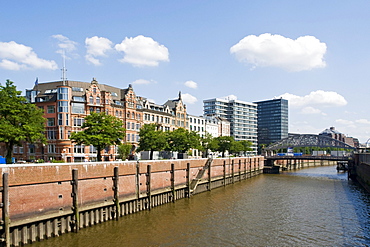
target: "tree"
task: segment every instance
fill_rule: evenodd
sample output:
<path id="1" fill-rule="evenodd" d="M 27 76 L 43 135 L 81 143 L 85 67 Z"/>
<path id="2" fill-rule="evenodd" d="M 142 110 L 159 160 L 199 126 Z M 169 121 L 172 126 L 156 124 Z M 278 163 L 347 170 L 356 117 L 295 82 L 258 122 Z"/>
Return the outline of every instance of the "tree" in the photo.
<path id="1" fill-rule="evenodd" d="M 6 163 L 11 165 L 12 161 L 13 145 L 22 145 L 22 141 L 26 141 L 32 143 L 38 142 L 42 143 L 46 143 L 46 139 L 44 135 L 46 118 L 43 118 L 43 111 L 35 106 L 34 104 L 27 103 L 27 99 L 21 96 L 21 91 L 17 91 L 15 86 L 11 80 L 7 80 L 5 86 L 0 85 L 0 142 L 5 143 L 6 153 Z"/>
<path id="2" fill-rule="evenodd" d="M 93 145 L 97 150 L 97 160 L 102 161 L 101 152 L 105 147 L 112 145 L 119 145 L 125 137 L 125 129 L 122 121 L 114 116 L 105 114 L 104 112 L 98 113 L 93 112 L 85 118 L 85 121 L 82 126 L 83 130 L 78 132 L 71 133 L 71 140 L 80 145 L 82 144 L 87 145 Z"/>
<path id="3" fill-rule="evenodd" d="M 208 154 L 209 150 L 214 151 L 216 151 L 218 147 L 217 141 L 215 139 L 210 133 L 206 133 L 204 137 L 201 138 L 201 149 L 203 152 L 203 157 L 208 157 Z"/>
<path id="4" fill-rule="evenodd" d="M 161 151 L 167 148 L 167 141 L 166 132 L 157 129 L 157 125 L 155 124 L 145 124 L 141 127 L 139 135 L 140 136 L 139 145 L 138 151 L 150 151 L 150 160 L 154 159 L 153 158 L 153 152 L 156 151 Z"/>
<path id="5" fill-rule="evenodd" d="M 124 144 L 120 144 L 117 149 L 118 157 L 118 158 L 123 160 L 127 159 L 130 154 L 132 149 L 133 149 L 133 146 L 130 144 L 126 144 L 126 143 Z"/>
<path id="6" fill-rule="evenodd" d="M 197 133 L 193 131 L 189 131 L 183 128 L 179 128 L 169 133 L 168 140 L 169 146 L 171 151 L 175 151 L 183 153 L 186 153 L 189 149 L 193 148 L 196 149 L 201 148 L 200 143 L 200 137 Z"/>
<path id="7" fill-rule="evenodd" d="M 216 150 L 222 153 L 222 157 L 224 157 L 225 152 L 227 151 L 231 152 L 230 151 L 232 147 L 233 142 L 235 142 L 234 138 L 231 136 L 220 136 L 215 138 L 217 142 L 218 148 Z"/>
<path id="8" fill-rule="evenodd" d="M 249 151 L 253 151 L 253 149 L 251 147 L 253 143 L 251 141 L 243 140 L 238 142 L 240 143 L 242 147 L 241 146 L 241 150 L 244 154 L 244 156 L 246 156 L 246 152 Z"/>

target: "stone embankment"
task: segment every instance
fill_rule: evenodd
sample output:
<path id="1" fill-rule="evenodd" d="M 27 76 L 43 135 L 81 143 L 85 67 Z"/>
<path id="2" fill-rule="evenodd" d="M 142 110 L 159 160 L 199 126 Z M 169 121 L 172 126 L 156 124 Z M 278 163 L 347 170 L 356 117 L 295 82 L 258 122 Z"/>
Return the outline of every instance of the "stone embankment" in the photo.
<path id="1" fill-rule="evenodd" d="M 111 162 L 50 164 L 4 165 L 0 166 L 2 174 L 1 181 L 2 185 L 1 224 L 1 241 L 4 246 L 19 246 L 70 232 L 77 232 L 82 228 L 90 226 L 140 211 L 147 210 L 165 203 L 174 202 L 179 199 L 249 178 L 263 172 L 264 158 L 259 156 L 234 158 L 181 160 L 143 161 L 137 162 Z"/>

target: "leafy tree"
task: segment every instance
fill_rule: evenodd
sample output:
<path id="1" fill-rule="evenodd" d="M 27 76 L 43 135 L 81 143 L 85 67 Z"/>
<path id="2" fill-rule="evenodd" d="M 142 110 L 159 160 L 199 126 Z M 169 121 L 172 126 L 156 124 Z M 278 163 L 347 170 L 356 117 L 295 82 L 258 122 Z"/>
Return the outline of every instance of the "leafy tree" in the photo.
<path id="1" fill-rule="evenodd" d="M 6 153 L 6 163 L 8 164 L 12 163 L 12 154 L 14 145 L 22 145 L 23 140 L 24 141 L 31 143 L 37 142 L 46 143 L 46 139 L 44 135 L 46 118 L 43 118 L 43 111 L 35 106 L 34 104 L 27 103 L 27 100 L 21 96 L 21 91 L 17 91 L 15 86 L 11 80 L 7 80 L 5 86 L 0 85 L 0 142 L 5 143 Z"/>
<path id="2" fill-rule="evenodd" d="M 208 154 L 209 150 L 214 151 L 216 151 L 218 147 L 218 144 L 214 137 L 209 133 L 206 133 L 204 137 L 201 138 L 201 151 L 203 151 L 203 157 L 208 157 Z"/>
<path id="3" fill-rule="evenodd" d="M 197 133 L 193 131 L 189 131 L 183 128 L 179 128 L 171 132 L 169 132 L 168 140 L 169 146 L 171 151 L 175 151 L 183 153 L 186 153 L 189 149 L 193 148 L 196 149 L 201 148 L 200 143 L 200 137 Z"/>
<path id="4" fill-rule="evenodd" d="M 218 148 L 216 150 L 222 153 L 222 157 L 224 157 L 225 152 L 227 151 L 231 152 L 230 151 L 232 147 L 234 141 L 235 142 L 234 138 L 231 136 L 220 136 L 215 138 L 217 142 L 218 146 Z"/>
<path id="5" fill-rule="evenodd" d="M 128 144 L 124 143 L 126 144 L 121 144 L 119 145 L 117 150 L 118 154 L 118 158 L 123 160 L 127 159 L 130 154 L 132 149 L 133 149 L 133 146 L 130 144 Z"/>
<path id="6" fill-rule="evenodd" d="M 156 151 L 161 151 L 167 148 L 167 133 L 157 129 L 157 125 L 155 124 L 145 124 L 141 127 L 139 135 L 140 136 L 139 145 L 138 151 L 150 151 L 150 158 L 152 161 L 153 157 L 153 152 Z"/>
<path id="7" fill-rule="evenodd" d="M 93 113 L 85 118 L 85 121 L 82 126 L 83 131 L 71 133 L 71 140 L 80 145 L 82 144 L 87 145 L 93 145 L 97 150 L 97 160 L 102 161 L 101 152 L 105 147 L 112 145 L 117 145 L 121 144 L 121 140 L 125 139 L 125 129 L 122 121 L 114 116 L 105 114 L 104 112 L 98 113 L 93 112 Z"/>
<path id="8" fill-rule="evenodd" d="M 244 148 L 242 143 L 240 142 L 242 141 L 233 141 L 232 140 L 231 145 L 229 152 L 232 154 L 239 155 L 241 151 L 242 153 L 243 149 Z"/>
<path id="9" fill-rule="evenodd" d="M 246 157 L 246 152 L 248 151 L 252 151 L 253 149 L 251 148 L 252 144 L 252 142 L 251 141 L 243 140 L 238 142 L 240 143 L 242 147 L 241 146 L 241 150 L 244 154 Z"/>

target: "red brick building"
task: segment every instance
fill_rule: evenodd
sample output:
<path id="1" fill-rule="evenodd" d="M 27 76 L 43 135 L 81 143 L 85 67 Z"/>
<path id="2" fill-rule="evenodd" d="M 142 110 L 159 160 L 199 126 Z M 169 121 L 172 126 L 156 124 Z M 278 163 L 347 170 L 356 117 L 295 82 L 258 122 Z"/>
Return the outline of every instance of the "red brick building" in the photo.
<path id="1" fill-rule="evenodd" d="M 168 101 L 160 107 L 155 107 L 143 97 L 137 97 L 131 85 L 127 88 L 123 89 L 101 84 L 94 78 L 90 83 L 86 82 L 72 81 L 61 81 L 42 83 L 35 85 L 33 89 L 26 91 L 26 98 L 32 103 L 43 109 L 46 120 L 46 136 L 48 143 L 45 145 L 24 143 L 24 145 L 14 147 L 13 156 L 18 160 L 35 160 L 42 159 L 46 161 L 53 160 L 63 160 L 67 162 L 72 162 L 95 161 L 97 156 L 96 149 L 92 146 L 77 145 L 69 139 L 71 132 L 82 131 L 81 127 L 84 122 L 84 118 L 92 112 L 104 112 L 107 114 L 115 116 L 123 121 L 126 129 L 126 139 L 122 142 L 133 144 L 133 150 L 137 147 L 139 140 L 139 130 L 144 123 L 158 123 L 164 131 L 169 131 L 179 127 L 187 127 L 187 122 L 186 107 L 183 103 L 180 94 L 178 99 Z M 102 159 L 108 161 L 116 160 L 117 152 L 117 146 L 109 146 L 102 153 Z M 0 146 L 0 155 L 5 153 L 5 149 Z"/>

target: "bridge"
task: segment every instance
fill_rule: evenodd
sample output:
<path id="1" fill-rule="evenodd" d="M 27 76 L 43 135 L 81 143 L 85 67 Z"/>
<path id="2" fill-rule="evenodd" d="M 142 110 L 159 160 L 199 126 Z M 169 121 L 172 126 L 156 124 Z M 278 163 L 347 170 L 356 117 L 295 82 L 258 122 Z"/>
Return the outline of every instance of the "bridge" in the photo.
<path id="1" fill-rule="evenodd" d="M 277 142 L 271 144 L 265 148 L 265 151 L 274 151 L 282 149 L 292 148 L 299 147 L 324 148 L 329 148 L 346 149 L 353 150 L 356 148 L 341 141 L 325 136 L 321 135 L 305 134 L 292 134 L 287 137 Z"/>
<path id="2" fill-rule="evenodd" d="M 348 162 L 352 160 L 352 156 L 345 156 L 315 155 L 306 155 L 298 154 L 300 155 L 289 154 L 282 156 L 277 155 L 273 155 L 274 151 L 291 148 L 306 148 L 306 147 L 318 149 L 332 148 L 350 150 L 354 150 L 355 148 L 345 143 L 335 139 L 325 136 L 319 135 L 303 134 L 301 135 L 297 134 L 293 134 L 279 141 L 272 144 L 265 148 L 265 165 L 267 173 L 276 173 L 276 169 L 280 169 L 280 166 L 275 166 L 275 161 L 282 160 L 284 165 L 281 166 L 282 169 L 297 168 L 303 167 L 303 161 L 314 161 L 314 165 L 318 160 L 322 166 L 324 161 L 333 162 L 331 161 L 344 162 Z"/>

